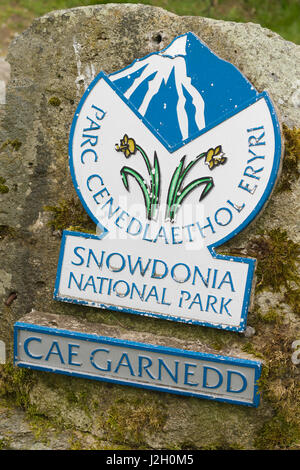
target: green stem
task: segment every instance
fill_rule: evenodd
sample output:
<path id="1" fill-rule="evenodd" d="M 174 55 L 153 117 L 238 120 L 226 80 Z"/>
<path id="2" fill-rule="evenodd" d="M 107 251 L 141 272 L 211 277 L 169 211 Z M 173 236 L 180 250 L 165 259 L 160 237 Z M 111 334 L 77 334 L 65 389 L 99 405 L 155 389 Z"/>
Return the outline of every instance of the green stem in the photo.
<path id="1" fill-rule="evenodd" d="M 139 185 L 142 191 L 145 203 L 146 209 L 146 215 L 149 220 L 151 220 L 151 203 L 150 192 L 148 187 L 145 183 L 143 177 L 137 172 L 131 168 L 129 167 L 123 167 L 121 170 L 121 174 L 123 182 L 124 185 L 127 190 L 129 189 L 128 179 L 128 175 L 129 175 L 135 178 L 135 179 Z"/>
<path id="2" fill-rule="evenodd" d="M 138 145 L 136 145 L 136 149 L 139 151 L 143 158 L 147 168 L 149 175 L 151 179 L 150 191 L 151 197 L 151 218 L 153 218 L 155 214 L 158 204 L 160 184 L 160 174 L 159 165 L 156 152 L 154 154 L 154 169 L 151 165 L 147 155 L 142 148 Z"/>
<path id="3" fill-rule="evenodd" d="M 186 155 L 180 160 L 180 162 L 178 166 L 175 170 L 172 177 L 169 188 L 167 199 L 166 219 L 170 217 L 171 210 L 174 203 L 174 199 L 176 198 L 176 194 L 178 190 L 178 181 L 180 181 L 180 176 L 184 163 Z"/>
<path id="4" fill-rule="evenodd" d="M 156 151 L 154 153 L 154 168 L 151 175 L 151 218 L 154 218 L 157 209 L 159 204 L 160 182 L 160 169 Z"/>
<path id="5" fill-rule="evenodd" d="M 201 185 L 205 184 L 206 185 L 200 196 L 199 201 L 201 201 L 208 193 L 212 188 L 214 184 L 213 182 L 213 178 L 211 177 L 202 177 L 190 183 L 185 187 L 177 198 L 175 203 L 172 207 L 170 213 L 170 218 L 171 222 L 173 222 L 177 211 L 179 207 L 187 196 L 195 189 Z"/>
<path id="6" fill-rule="evenodd" d="M 152 167 L 148 158 L 148 157 L 144 151 L 140 146 L 136 144 L 136 149 L 139 151 L 143 158 L 147 167 L 148 172 L 151 177 L 152 174 Z"/>
<path id="7" fill-rule="evenodd" d="M 189 163 L 184 171 L 183 171 L 181 176 L 180 177 L 180 186 L 183 181 L 186 175 L 194 165 L 202 159 L 206 154 L 205 152 L 197 156 L 194 160 Z"/>
<path id="8" fill-rule="evenodd" d="M 174 212 L 173 207 L 178 206 L 177 202 L 178 194 L 182 185 L 183 181 L 187 174 L 196 163 L 200 161 L 207 153 L 202 153 L 197 156 L 194 160 L 189 163 L 185 169 L 183 169 L 186 156 L 184 156 L 181 160 L 172 177 L 172 178 L 167 199 L 167 207 L 166 218 L 170 217 L 172 221 L 171 214 L 175 214 L 176 210 Z"/>

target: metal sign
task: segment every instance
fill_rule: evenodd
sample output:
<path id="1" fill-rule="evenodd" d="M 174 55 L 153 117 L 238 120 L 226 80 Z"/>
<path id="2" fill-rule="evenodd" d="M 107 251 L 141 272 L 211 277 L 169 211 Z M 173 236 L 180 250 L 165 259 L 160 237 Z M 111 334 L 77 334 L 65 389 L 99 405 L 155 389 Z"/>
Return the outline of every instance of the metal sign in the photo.
<path id="1" fill-rule="evenodd" d="M 20 367 L 36 369 L 74 376 L 172 393 L 255 407 L 259 405 L 259 396 L 257 388 L 257 381 L 260 375 L 261 363 L 254 361 L 158 346 L 77 332 L 45 327 L 17 321 L 15 325 L 15 364 Z"/>
<path id="2" fill-rule="evenodd" d="M 279 172 L 281 153 L 280 128 L 274 107 L 267 92 L 258 93 L 248 80 L 231 64 L 220 59 L 191 32 L 177 38 L 166 48 L 135 61 L 129 66 L 108 76 L 101 72 L 88 87 L 77 108 L 72 125 L 69 146 L 70 168 L 75 188 L 86 211 L 97 225 L 97 235 L 64 231 L 54 294 L 56 300 L 83 304 L 236 331 L 245 330 L 255 263 L 254 259 L 218 255 L 214 250 L 243 230 L 259 213 L 270 195 Z"/>

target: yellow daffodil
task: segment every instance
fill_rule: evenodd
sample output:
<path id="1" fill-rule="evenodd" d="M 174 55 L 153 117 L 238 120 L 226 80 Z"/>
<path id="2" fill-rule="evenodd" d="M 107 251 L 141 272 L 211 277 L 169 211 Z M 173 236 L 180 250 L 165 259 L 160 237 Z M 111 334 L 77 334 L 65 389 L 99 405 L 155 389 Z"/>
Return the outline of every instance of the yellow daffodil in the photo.
<path id="1" fill-rule="evenodd" d="M 132 138 L 128 138 L 127 134 L 126 134 L 122 137 L 124 138 L 120 140 L 120 145 L 116 144 L 115 149 L 118 151 L 122 151 L 124 154 L 126 158 L 128 158 L 136 152 L 136 144 L 134 139 Z"/>
<path id="2" fill-rule="evenodd" d="M 205 164 L 207 164 L 208 165 L 210 170 L 214 169 L 217 166 L 225 163 L 227 159 L 227 158 L 223 156 L 226 155 L 222 151 L 222 147 L 218 145 L 215 149 L 211 148 L 206 152 L 205 160 Z"/>

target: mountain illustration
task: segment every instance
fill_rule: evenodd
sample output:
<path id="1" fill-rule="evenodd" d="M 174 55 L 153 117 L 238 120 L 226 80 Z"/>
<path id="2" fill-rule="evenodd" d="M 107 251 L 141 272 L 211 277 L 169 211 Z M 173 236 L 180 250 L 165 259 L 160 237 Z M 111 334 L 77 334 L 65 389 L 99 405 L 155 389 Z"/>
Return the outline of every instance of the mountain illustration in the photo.
<path id="1" fill-rule="evenodd" d="M 218 57 L 194 34 L 190 32 L 176 38 L 171 44 L 162 50 L 135 61 L 127 67 L 110 75 L 109 78 L 132 107 L 137 110 L 170 148 L 180 146 L 186 141 L 193 138 L 227 116 L 237 112 L 241 106 L 259 94 L 251 84 L 236 67 Z"/>

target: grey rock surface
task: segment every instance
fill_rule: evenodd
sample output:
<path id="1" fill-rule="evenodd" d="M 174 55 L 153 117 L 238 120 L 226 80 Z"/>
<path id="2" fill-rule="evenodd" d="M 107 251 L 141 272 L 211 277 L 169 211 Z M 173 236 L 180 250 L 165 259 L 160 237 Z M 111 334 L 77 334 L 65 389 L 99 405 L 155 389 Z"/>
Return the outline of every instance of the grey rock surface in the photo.
<path id="1" fill-rule="evenodd" d="M 26 413 L 19 408 L 9 407 L 3 404 L 0 404 L 0 450 L 68 450 L 70 446 L 71 437 L 70 433 L 64 432 L 56 432 L 55 428 L 49 429 L 42 436 L 37 434 L 34 425 L 30 425 L 29 421 L 26 417 Z"/>
<path id="2" fill-rule="evenodd" d="M 82 317 L 92 321 L 120 326 L 134 336 L 134 332 L 145 333 L 150 342 L 161 335 L 185 341 L 197 341 L 209 349 L 218 347 L 220 353 L 242 355 L 246 340 L 264 341 L 270 337 L 270 328 L 261 332 L 251 325 L 251 314 L 248 323 L 254 333 L 244 336 L 186 325 L 175 325 L 171 322 L 154 320 L 55 302 L 52 298 L 60 246 L 60 230 L 49 225 L 51 215 L 44 206 L 57 206 L 64 200 L 76 200 L 68 165 L 68 142 L 70 127 L 77 104 L 89 83 L 101 71 L 111 73 L 129 64 L 135 59 L 165 47 L 177 36 L 192 30 L 217 54 L 237 66 L 259 91 L 268 90 L 283 122 L 289 127 L 300 127 L 300 47 L 283 39 L 278 35 L 256 24 L 242 24 L 197 17 L 179 17 L 162 9 L 144 5 L 107 4 L 53 12 L 35 20 L 31 26 L 11 43 L 7 57 L 12 72 L 6 91 L 6 103 L 0 115 L 1 166 L 0 177 L 4 179 L 9 192 L 0 193 L 0 293 L 1 301 L 0 324 L 0 339 L 5 342 L 8 354 L 12 358 L 13 323 L 32 310 Z M 191 446 L 203 448 L 219 444 L 224 447 L 234 445 L 249 449 L 254 448 L 255 435 L 274 412 L 272 406 L 264 400 L 257 411 L 193 399 L 187 400 L 143 392 L 137 395 L 135 391 L 109 385 L 66 379 L 42 374 L 34 374 L 35 380 L 30 396 L 31 403 L 43 414 L 82 431 L 91 433 L 101 439 L 133 446 L 143 445 L 156 448 L 170 446 Z M 300 188 L 296 182 L 290 192 L 273 195 L 262 216 L 232 242 L 231 247 L 244 249 L 249 238 L 260 230 L 284 227 L 291 239 L 300 242 L 299 222 Z M 263 312 L 280 304 L 285 316 L 285 330 L 290 320 L 291 340 L 299 337 L 299 321 L 280 293 L 268 292 L 254 297 Z M 82 396 L 89 396 L 88 407 L 96 406 L 94 414 L 78 404 Z M 144 427 L 142 439 L 137 431 L 136 421 L 140 421 Z M 125 410 L 133 418 L 130 422 L 121 412 Z M 120 423 L 117 429 L 114 419 Z M 139 410 L 146 420 L 138 415 Z"/>

